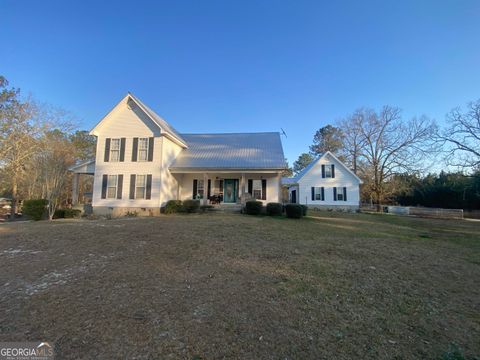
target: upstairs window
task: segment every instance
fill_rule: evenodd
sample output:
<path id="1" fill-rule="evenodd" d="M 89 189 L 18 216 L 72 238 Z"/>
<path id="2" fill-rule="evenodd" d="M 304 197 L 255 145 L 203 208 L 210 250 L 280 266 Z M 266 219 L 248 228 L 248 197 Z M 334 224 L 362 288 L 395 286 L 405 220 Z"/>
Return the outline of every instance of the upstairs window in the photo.
<path id="1" fill-rule="evenodd" d="M 332 169 L 330 165 L 326 165 L 325 168 L 325 178 L 332 178 Z"/>
<path id="2" fill-rule="evenodd" d="M 118 162 L 120 159 L 120 139 L 118 138 L 114 139 L 111 139 L 110 146 L 110 161 L 113 162 Z"/>
<path id="3" fill-rule="evenodd" d="M 149 139 L 147 138 L 139 138 L 138 141 L 138 161 L 148 161 L 148 155 L 149 143 Z"/>

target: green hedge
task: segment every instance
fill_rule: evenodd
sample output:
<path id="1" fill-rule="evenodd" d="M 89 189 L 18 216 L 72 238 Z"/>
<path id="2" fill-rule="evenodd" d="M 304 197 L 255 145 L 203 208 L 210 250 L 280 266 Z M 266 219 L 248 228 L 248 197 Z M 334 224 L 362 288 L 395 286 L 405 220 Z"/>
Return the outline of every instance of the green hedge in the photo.
<path id="1" fill-rule="evenodd" d="M 278 203 L 272 202 L 267 204 L 266 209 L 267 214 L 271 216 L 277 216 L 282 215 L 283 209 L 283 207 L 281 203 Z"/>
<path id="2" fill-rule="evenodd" d="M 25 200 L 23 203 L 22 209 L 22 213 L 28 217 L 36 221 L 40 220 L 46 216 L 47 209 L 46 208 L 48 204 L 48 200 L 44 199 L 34 199 L 30 200 Z"/>
<path id="3" fill-rule="evenodd" d="M 164 211 L 165 214 L 171 214 L 181 212 L 183 211 L 183 205 L 181 200 L 170 200 L 166 203 Z"/>
<path id="4" fill-rule="evenodd" d="M 183 208 L 185 212 L 189 213 L 193 213 L 198 211 L 200 206 L 200 201 L 198 200 L 185 200 L 183 203 Z"/>
<path id="5" fill-rule="evenodd" d="M 67 209 L 57 209 L 54 214 L 54 219 L 63 218 L 76 218 L 80 217 L 81 213 L 81 210 L 77 209 L 71 209 L 65 208 Z"/>
<path id="6" fill-rule="evenodd" d="M 303 215 L 303 210 L 302 205 L 296 204 L 288 204 L 285 206 L 286 216 L 289 218 L 294 218 L 298 219 L 302 217 Z"/>
<path id="7" fill-rule="evenodd" d="M 262 209 L 263 205 L 262 202 L 253 200 L 251 201 L 247 201 L 246 203 L 245 210 L 246 214 L 253 215 L 257 215 L 261 214 Z"/>

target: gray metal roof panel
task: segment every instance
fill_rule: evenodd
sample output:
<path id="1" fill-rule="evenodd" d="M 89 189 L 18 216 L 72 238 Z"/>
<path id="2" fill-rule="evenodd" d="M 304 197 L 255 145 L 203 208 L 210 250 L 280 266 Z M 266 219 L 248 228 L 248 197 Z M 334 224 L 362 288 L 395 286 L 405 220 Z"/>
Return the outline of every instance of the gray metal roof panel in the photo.
<path id="1" fill-rule="evenodd" d="M 267 133 L 235 133 L 213 134 L 181 134 L 182 138 L 186 141 L 188 148 L 183 150 L 177 157 L 170 168 L 175 169 L 190 169 L 194 168 L 203 169 L 285 169 L 285 160 L 279 132 L 269 132 Z"/>

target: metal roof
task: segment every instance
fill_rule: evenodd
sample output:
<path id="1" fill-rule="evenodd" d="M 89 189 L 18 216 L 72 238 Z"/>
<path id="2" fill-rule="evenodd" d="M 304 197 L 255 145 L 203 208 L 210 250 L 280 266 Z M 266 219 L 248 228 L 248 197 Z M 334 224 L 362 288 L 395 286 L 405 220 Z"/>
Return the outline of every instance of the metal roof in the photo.
<path id="1" fill-rule="evenodd" d="M 169 168 L 178 170 L 185 169 L 284 169 L 286 164 L 279 132 L 266 132 L 264 133 L 235 133 L 213 134 L 181 134 L 182 138 L 186 141 L 188 148 L 183 150 Z"/>

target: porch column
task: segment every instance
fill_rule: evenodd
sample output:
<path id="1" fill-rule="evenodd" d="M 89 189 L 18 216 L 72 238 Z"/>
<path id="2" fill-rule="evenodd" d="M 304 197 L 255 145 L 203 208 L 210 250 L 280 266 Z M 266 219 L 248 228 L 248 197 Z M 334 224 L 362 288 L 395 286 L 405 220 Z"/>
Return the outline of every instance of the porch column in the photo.
<path id="1" fill-rule="evenodd" d="M 176 178 L 177 182 L 177 190 L 176 199 L 179 200 L 180 200 L 181 190 L 181 181 L 183 181 L 183 173 L 182 175 L 178 175 L 178 178 Z"/>
<path id="2" fill-rule="evenodd" d="M 208 177 L 207 173 L 204 173 L 203 177 L 204 183 L 204 188 L 203 193 L 204 191 L 203 200 L 203 205 L 208 205 Z"/>
<path id="3" fill-rule="evenodd" d="M 72 206 L 75 206 L 78 202 L 79 182 L 79 178 L 80 174 L 78 173 L 74 173 L 72 179 Z"/>
<path id="4" fill-rule="evenodd" d="M 244 206 L 246 204 L 245 197 L 245 175 L 243 172 L 241 175 L 240 191 L 241 201 L 242 206 Z"/>

